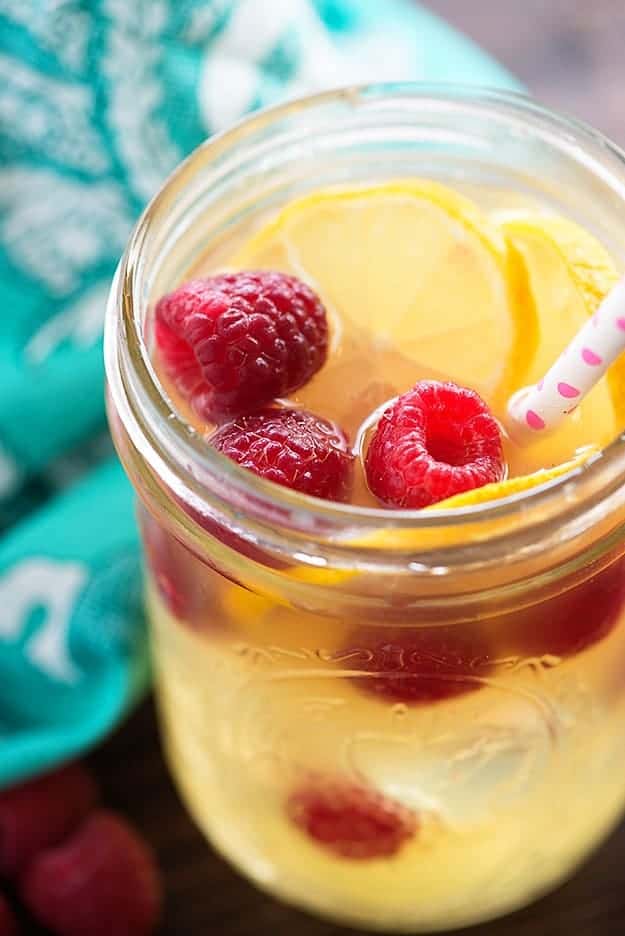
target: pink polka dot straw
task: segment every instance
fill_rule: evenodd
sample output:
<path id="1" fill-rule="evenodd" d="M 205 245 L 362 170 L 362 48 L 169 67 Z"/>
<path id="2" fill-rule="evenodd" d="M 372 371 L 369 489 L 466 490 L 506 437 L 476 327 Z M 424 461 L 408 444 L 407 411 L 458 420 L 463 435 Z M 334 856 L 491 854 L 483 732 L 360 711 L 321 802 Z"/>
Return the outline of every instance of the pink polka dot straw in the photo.
<path id="1" fill-rule="evenodd" d="M 625 276 L 615 286 L 601 304 L 594 315 L 580 330 L 547 373 L 536 385 L 519 390 L 509 401 L 510 431 L 518 436 L 521 429 L 524 436 L 538 436 L 558 426 L 576 407 L 601 378 L 612 363 L 625 349 Z"/>

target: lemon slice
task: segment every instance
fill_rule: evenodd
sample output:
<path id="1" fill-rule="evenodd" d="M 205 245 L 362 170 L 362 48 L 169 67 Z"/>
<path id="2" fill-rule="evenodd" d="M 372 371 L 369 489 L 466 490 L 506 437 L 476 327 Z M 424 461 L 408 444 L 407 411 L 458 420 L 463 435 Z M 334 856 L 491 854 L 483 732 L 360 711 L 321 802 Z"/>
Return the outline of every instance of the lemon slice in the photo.
<path id="1" fill-rule="evenodd" d="M 572 284 L 579 295 L 587 315 L 592 315 L 602 300 L 619 279 L 612 257 L 598 240 L 578 225 L 568 219 L 558 216 L 517 211 L 499 215 L 500 225 L 505 235 L 513 239 L 524 236 L 539 237 L 550 244 L 559 254 L 566 268 Z"/>
<path id="2" fill-rule="evenodd" d="M 310 283 L 349 334 L 359 333 L 374 370 L 377 364 L 388 373 L 395 370 L 394 361 L 383 367 L 383 355 L 400 352 L 410 363 L 411 384 L 425 375 L 435 374 L 472 387 L 491 400 L 501 385 L 513 382 L 513 372 L 522 372 L 533 351 L 532 341 L 519 342 L 520 314 L 514 268 L 503 235 L 471 201 L 437 182 L 415 179 L 364 187 L 326 189 L 294 200 L 243 246 L 229 264 L 235 268 L 269 268 L 294 273 Z"/>
<path id="3" fill-rule="evenodd" d="M 509 478 L 500 482 L 485 485 L 481 487 L 455 495 L 429 507 L 424 510 L 459 508 L 481 504 L 511 496 L 531 489 L 569 473 L 580 467 L 599 451 L 596 447 L 589 446 L 586 450 L 574 458 L 554 467 L 541 469 L 530 474 Z"/>
<path id="4" fill-rule="evenodd" d="M 560 477 L 571 474 L 597 454 L 598 448 L 589 446 L 587 450 L 559 465 L 461 493 L 423 509 L 425 511 L 466 507 L 499 500 L 548 483 Z M 387 528 L 353 539 L 353 546 L 402 552 L 411 551 L 417 553 L 435 545 L 441 546 L 440 535 L 427 529 L 420 530 Z M 327 587 L 340 586 L 356 577 L 360 573 L 339 569 L 327 569 L 301 566 L 292 568 L 291 577 L 301 582 Z M 458 543 L 456 531 L 451 530 L 444 536 L 447 547 Z M 470 541 L 475 542 L 485 535 L 490 537 L 490 532 L 475 528 L 475 537 Z M 463 535 L 466 538 L 466 528 Z"/>
<path id="5" fill-rule="evenodd" d="M 598 453 L 597 447 L 589 446 L 585 451 L 559 465 L 461 493 L 424 509 L 424 513 L 433 510 L 467 507 L 502 499 L 548 483 L 558 478 L 573 473 Z M 241 625 L 253 618 L 256 629 L 280 606 L 289 606 L 289 602 L 279 590 L 268 589 L 261 595 L 228 585 L 225 590 L 224 611 Z M 406 552 L 412 550 L 416 553 L 432 545 L 435 537 L 427 529 L 420 531 L 387 528 L 354 539 L 352 545 L 367 548 Z M 288 572 L 290 578 L 300 583 L 328 588 L 340 587 L 358 577 L 359 573 L 338 568 L 321 568 L 294 564 Z M 305 624 L 313 630 L 316 625 L 314 618 L 304 614 Z M 455 532 L 451 531 L 447 545 L 453 545 Z"/>
<path id="6" fill-rule="evenodd" d="M 525 267 L 539 331 L 539 342 L 525 379 L 525 385 L 539 381 L 618 280 L 618 272 L 612 259 L 605 249 L 593 236 L 573 222 L 559 216 L 517 211 L 494 216 L 512 248 L 519 256 Z M 606 442 L 614 437 L 625 421 L 625 362 L 619 361 L 586 397 L 573 415 L 562 424 L 557 433 L 557 450 L 572 452 L 592 441 Z M 554 441 L 546 438 L 521 455 L 521 464 L 510 463 L 511 474 L 518 474 L 521 467 L 530 470 L 553 462 Z"/>
<path id="7" fill-rule="evenodd" d="M 619 280 L 620 275 L 610 254 L 594 237 L 574 223 L 559 217 L 552 217 L 544 220 L 542 227 L 557 245 L 566 263 L 572 278 L 584 302 L 587 314 L 591 317 L 606 296 Z M 622 356 L 611 366 L 607 374 L 607 380 L 614 408 L 618 432 L 622 429 L 625 418 L 625 361 Z"/>

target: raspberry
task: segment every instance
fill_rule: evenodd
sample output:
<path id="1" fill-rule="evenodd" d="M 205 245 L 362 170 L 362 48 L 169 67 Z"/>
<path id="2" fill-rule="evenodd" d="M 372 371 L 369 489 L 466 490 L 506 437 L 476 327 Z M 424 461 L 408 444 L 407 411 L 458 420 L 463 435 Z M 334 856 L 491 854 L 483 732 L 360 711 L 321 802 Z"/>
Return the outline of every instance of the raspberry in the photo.
<path id="1" fill-rule="evenodd" d="M 149 514 L 144 512 L 141 519 L 141 524 L 147 561 L 152 581 L 166 607 L 177 620 L 196 630 L 216 632 L 223 628 L 223 620 L 215 612 L 213 568 L 199 557 L 182 543 Z M 177 500 L 181 507 L 206 530 L 239 552 L 244 552 L 247 544 L 244 540 L 238 540 L 233 533 L 228 540 L 228 531 L 221 532 L 217 523 L 207 515 L 201 513 L 183 501 Z M 226 574 L 220 569 L 220 578 Z"/>
<path id="2" fill-rule="evenodd" d="M 5 897 L 0 892 L 0 936 L 18 936 L 18 928 L 17 923 L 10 906 Z"/>
<path id="3" fill-rule="evenodd" d="M 151 574 L 161 597 L 169 611 L 176 617 L 186 619 L 191 609 L 190 590 L 193 586 L 192 576 L 188 574 L 188 564 L 184 560 L 190 557 L 186 550 L 155 520 L 151 517 L 144 516 L 142 526 L 146 553 Z"/>
<path id="4" fill-rule="evenodd" d="M 368 484 L 373 494 L 385 503 L 401 508 L 422 508 L 464 491 L 502 480 L 506 472 L 499 429 L 487 406 L 475 392 L 448 382 L 422 381 L 388 407 L 382 416 L 367 449 L 365 466 Z"/>
<path id="5" fill-rule="evenodd" d="M 340 654 L 344 665 L 363 674 L 353 677 L 356 684 L 365 692 L 377 695 L 391 702 L 411 705 L 432 703 L 480 689 L 484 684 L 483 680 L 494 670 L 493 653 L 485 631 L 474 625 L 466 623 L 455 626 L 428 626 L 420 628 L 388 628 L 362 627 L 350 636 L 345 651 Z"/>
<path id="6" fill-rule="evenodd" d="M 217 449 L 239 464 L 266 479 L 309 495 L 336 501 L 346 501 L 352 488 L 354 458 L 343 432 L 334 424 L 306 411 L 286 409 L 268 409 L 239 419 L 219 429 L 209 440 Z"/>
<path id="7" fill-rule="evenodd" d="M 391 857 L 398 853 L 402 846 L 418 832 L 418 819 L 410 809 L 365 786 L 331 780 L 307 785 L 292 794 L 287 802 L 287 813 L 292 822 L 322 847 L 340 857 L 359 860 Z"/>
<path id="8" fill-rule="evenodd" d="M 26 906 L 41 923 L 60 936 L 146 936 L 154 931 L 158 920 L 161 902 L 161 885 L 151 850 L 123 820 L 110 812 L 99 810 L 86 820 L 82 827 L 62 845 L 43 852 L 34 860 L 21 881 L 21 896 Z"/>
<path id="9" fill-rule="evenodd" d="M 511 651 L 527 657 L 550 655 L 564 657 L 579 653 L 604 638 L 617 624 L 625 602 L 625 560 L 618 560 L 605 569 L 563 594 L 539 603 L 516 614 L 504 615 L 495 623 L 499 632 L 511 641 Z"/>
<path id="10" fill-rule="evenodd" d="M 161 299 L 156 306 L 155 338 L 164 366 L 178 389 L 203 419 L 216 422 L 256 409 L 301 387 L 319 370 L 326 358 L 328 343 L 328 328 L 325 308 L 315 293 L 297 278 L 279 272 L 259 271 L 227 274 L 189 282 Z"/>
<path id="11" fill-rule="evenodd" d="M 195 522 L 217 540 L 236 552 L 260 564 L 273 568 L 285 569 L 289 567 L 290 563 L 269 553 L 259 546 L 241 536 L 233 530 L 225 526 L 206 510 L 200 510 L 180 500 L 180 506 Z M 222 577 L 229 577 L 223 566 L 219 565 L 214 567 Z M 205 569 L 213 567 L 205 565 L 209 558 L 206 557 L 204 564 L 204 579 L 207 573 Z M 236 579 L 232 578 L 235 584 L 239 584 Z"/>
<path id="12" fill-rule="evenodd" d="M 79 764 L 71 764 L 59 770 L 0 793 L 0 875 L 9 878 L 15 878 L 42 849 L 55 845 L 71 833 L 95 805 L 98 797 L 96 786 L 91 774 Z"/>

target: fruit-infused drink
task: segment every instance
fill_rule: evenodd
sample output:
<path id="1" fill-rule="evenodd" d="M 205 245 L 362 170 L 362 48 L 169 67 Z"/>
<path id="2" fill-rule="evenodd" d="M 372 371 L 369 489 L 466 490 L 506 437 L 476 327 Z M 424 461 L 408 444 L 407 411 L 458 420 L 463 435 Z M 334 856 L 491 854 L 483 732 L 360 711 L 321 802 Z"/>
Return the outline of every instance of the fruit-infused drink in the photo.
<path id="1" fill-rule="evenodd" d="M 613 441 L 625 423 L 625 367 L 617 362 L 558 430 L 529 445 L 507 436 L 506 404 L 514 391 L 538 380 L 615 283 L 625 247 L 625 167 L 600 139 L 515 97 L 432 92 L 393 87 L 330 95 L 262 115 L 198 151 L 168 183 L 137 228 L 112 294 L 106 341 L 112 426 L 123 461 L 140 497 L 157 688 L 167 755 L 188 808 L 218 850 L 260 886 L 297 905 L 364 927 L 426 932 L 475 922 L 515 908 L 557 883 L 608 833 L 625 804 L 625 507 L 623 443 Z"/>

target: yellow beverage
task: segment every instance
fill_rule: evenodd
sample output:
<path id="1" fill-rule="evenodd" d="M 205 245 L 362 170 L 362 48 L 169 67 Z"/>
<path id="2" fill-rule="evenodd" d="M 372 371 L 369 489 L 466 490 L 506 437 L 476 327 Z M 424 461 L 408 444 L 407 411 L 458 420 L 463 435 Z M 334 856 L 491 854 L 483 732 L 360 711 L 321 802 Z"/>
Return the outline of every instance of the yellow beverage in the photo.
<path id="1" fill-rule="evenodd" d="M 383 158 L 376 178 L 286 193 L 246 221 L 228 226 L 176 269 L 175 283 L 225 270 L 276 269 L 301 277 L 321 295 L 331 320 L 330 352 L 325 366 L 287 402 L 336 421 L 348 435 L 358 457 L 351 505 L 324 513 L 288 497 L 264 513 L 263 488 L 247 501 L 183 492 L 142 455 L 127 418 L 114 416 L 119 448 L 146 508 L 141 513 L 148 568 L 147 602 L 153 629 L 156 686 L 168 759 L 189 810 L 217 849 L 260 886 L 298 906 L 362 927 L 410 932 L 436 931 L 488 919 L 523 904 L 563 879 L 610 830 L 625 804 L 625 568 L 620 497 L 582 522 L 572 522 L 584 507 L 583 488 L 604 463 L 600 455 L 625 423 L 625 372 L 617 363 L 561 428 L 530 447 L 504 436 L 507 479 L 406 516 L 382 508 L 367 487 L 361 456 L 383 405 L 424 379 L 450 380 L 478 391 L 503 426 L 511 393 L 539 379 L 618 278 L 618 264 L 598 238 L 540 197 L 483 180 L 444 182 L 421 175 L 383 175 Z M 152 348 L 153 363 L 166 397 L 201 456 L 211 430 L 174 390 Z"/>

